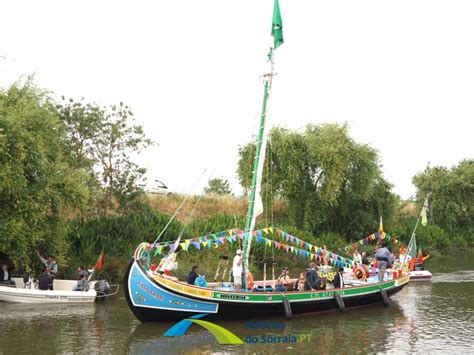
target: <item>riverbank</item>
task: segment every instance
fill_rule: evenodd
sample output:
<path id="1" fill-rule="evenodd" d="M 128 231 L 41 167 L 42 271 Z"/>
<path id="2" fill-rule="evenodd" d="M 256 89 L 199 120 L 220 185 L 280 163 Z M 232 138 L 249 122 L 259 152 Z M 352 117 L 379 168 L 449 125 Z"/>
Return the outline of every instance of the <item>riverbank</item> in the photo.
<path id="1" fill-rule="evenodd" d="M 76 264 L 93 265 L 102 248 L 105 252 L 104 265 L 97 275 L 111 280 L 120 279 L 131 255 L 138 244 L 144 241 L 153 242 L 168 222 L 170 216 L 185 197 L 178 195 L 169 196 L 148 196 L 148 200 L 141 210 L 122 216 L 112 216 L 84 221 L 73 221 L 68 238 L 70 245 L 70 257 L 64 270 L 65 277 L 74 277 Z M 161 242 L 175 240 L 179 234 L 183 232 L 183 239 L 203 236 L 222 231 L 226 231 L 244 225 L 244 213 L 246 209 L 246 202 L 244 198 L 229 196 L 204 196 L 191 217 L 191 211 L 199 197 L 195 196 L 190 198 L 188 203 L 162 236 Z M 178 258 L 179 264 L 177 275 L 183 280 L 193 265 L 199 265 L 201 273 L 206 274 L 209 280 L 213 280 L 221 257 L 227 257 L 230 265 L 236 249 L 241 247 L 239 238 L 233 243 L 227 242 L 217 248 L 196 250 L 193 246 L 189 247 L 188 252 L 180 253 Z M 471 248 L 474 244 L 472 235 L 467 237 L 449 236 L 440 227 L 429 224 L 418 230 L 417 239 L 422 248 L 424 254 L 431 254 L 433 258 L 441 255 L 452 254 Z M 334 233 L 325 233 L 321 235 L 314 235 L 310 232 L 286 226 L 285 204 L 279 201 L 273 211 L 273 221 L 279 228 L 305 241 L 318 246 L 326 245 L 328 250 L 338 253 L 338 248 L 359 240 L 366 235 L 345 236 Z M 272 258 L 276 260 L 275 272 L 278 274 L 284 266 L 290 267 L 296 273 L 307 266 L 310 259 L 255 243 L 251 253 L 251 272 L 262 273 L 264 261 Z M 399 215 L 393 225 L 384 224 L 385 230 L 403 243 L 407 243 L 417 219 L 411 214 Z M 263 228 L 272 224 L 265 215 L 257 220 L 257 228 Z M 374 246 L 370 244 L 358 247 L 371 253 Z M 391 243 L 392 250 L 397 250 L 400 245 Z M 377 225 L 365 235 L 371 234 L 377 231 Z M 270 273 L 271 263 L 267 261 L 267 273 Z M 220 263 L 222 272 L 225 267 L 225 260 Z M 278 241 L 280 237 L 273 235 L 273 239 Z M 156 255 L 157 261 L 163 255 Z"/>

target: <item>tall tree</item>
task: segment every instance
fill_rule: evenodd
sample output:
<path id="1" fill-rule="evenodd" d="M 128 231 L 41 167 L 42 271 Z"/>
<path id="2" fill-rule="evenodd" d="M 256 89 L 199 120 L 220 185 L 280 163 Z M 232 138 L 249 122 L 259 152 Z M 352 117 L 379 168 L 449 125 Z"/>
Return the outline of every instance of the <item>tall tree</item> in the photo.
<path id="1" fill-rule="evenodd" d="M 228 180 L 223 179 L 225 178 L 219 177 L 221 178 L 216 178 L 208 180 L 208 186 L 204 188 L 205 195 L 206 194 L 228 195 L 232 193 L 231 192 L 230 186 Z"/>
<path id="2" fill-rule="evenodd" d="M 67 157 L 62 135 L 65 128 L 59 118 L 53 103 L 47 93 L 35 87 L 30 80 L 15 84 L 6 90 L 0 90 L 0 251 L 7 254 L 20 264 L 27 265 L 31 253 L 38 247 L 46 248 L 50 253 L 56 253 L 60 261 L 67 251 L 66 234 L 66 220 L 68 213 L 84 204 L 88 196 L 88 191 L 83 184 L 84 176 L 83 171 L 72 166 Z"/>
<path id="3" fill-rule="evenodd" d="M 266 159 L 263 181 L 263 193 L 276 194 L 288 202 L 288 221 L 298 228 L 307 230 L 314 234 L 320 234 L 324 232 L 337 232 L 350 236 L 354 234 L 359 235 L 367 232 L 376 227 L 380 213 L 390 218 L 394 211 L 395 198 L 391 191 L 391 185 L 384 180 L 379 166 L 378 155 L 374 149 L 366 145 L 357 144 L 348 134 L 348 127 L 331 124 L 324 125 L 309 125 L 301 132 L 280 128 L 273 128 L 269 135 L 269 147 Z M 239 152 L 240 158 L 237 171 L 241 184 L 246 188 L 250 185 L 252 151 L 255 149 L 252 143 L 240 148 Z"/>
<path id="4" fill-rule="evenodd" d="M 450 169 L 441 166 L 435 167 L 428 167 L 422 172 L 418 174 L 413 178 L 413 182 L 417 189 L 417 200 L 420 208 L 428 192 L 432 192 L 430 203 L 430 220 L 446 230 L 461 229 L 469 229 L 474 228 L 474 160 L 470 159 L 466 159 Z"/>
<path id="5" fill-rule="evenodd" d="M 74 161 L 86 168 L 95 175 L 97 182 L 103 189 L 102 207 L 101 211 L 103 215 L 107 215 L 109 209 L 115 200 L 122 209 L 126 209 L 127 203 L 141 194 L 140 182 L 144 179 L 145 170 L 132 161 L 132 155 L 137 153 L 154 143 L 149 139 L 147 139 L 142 126 L 134 124 L 132 111 L 128 106 L 122 103 L 106 107 L 78 102 L 64 100 L 58 107 L 61 117 L 67 126 L 67 144 L 71 149 Z"/>

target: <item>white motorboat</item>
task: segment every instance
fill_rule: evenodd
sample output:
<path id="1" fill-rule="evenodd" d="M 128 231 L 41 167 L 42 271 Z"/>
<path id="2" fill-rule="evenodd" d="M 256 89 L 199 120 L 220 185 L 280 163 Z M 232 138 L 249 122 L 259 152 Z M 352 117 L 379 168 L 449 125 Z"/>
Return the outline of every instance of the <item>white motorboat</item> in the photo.
<path id="1" fill-rule="evenodd" d="M 0 286 L 0 301 L 19 303 L 89 303 L 94 302 L 98 293 L 94 288 L 96 281 L 92 281 L 90 287 L 90 291 L 73 291 L 78 281 L 70 280 L 54 280 L 54 290 L 40 290 L 32 285 L 26 285 L 26 288 L 22 278 L 11 278 L 16 283 L 16 287 L 6 286 Z"/>
<path id="2" fill-rule="evenodd" d="M 426 270 L 413 270 L 415 271 L 410 271 L 410 281 L 427 281 L 431 280 L 432 276 L 432 274 L 430 271 Z"/>

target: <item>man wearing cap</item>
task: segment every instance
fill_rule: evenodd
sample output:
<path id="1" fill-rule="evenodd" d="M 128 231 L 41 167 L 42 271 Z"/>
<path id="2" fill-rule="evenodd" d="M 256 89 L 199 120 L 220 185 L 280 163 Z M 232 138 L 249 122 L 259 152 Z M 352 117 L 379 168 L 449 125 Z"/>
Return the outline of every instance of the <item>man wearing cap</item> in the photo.
<path id="1" fill-rule="evenodd" d="M 239 248 L 236 252 L 236 256 L 234 257 L 233 264 L 233 269 L 232 269 L 234 281 L 234 286 L 236 289 L 240 289 L 242 285 L 242 252 Z"/>

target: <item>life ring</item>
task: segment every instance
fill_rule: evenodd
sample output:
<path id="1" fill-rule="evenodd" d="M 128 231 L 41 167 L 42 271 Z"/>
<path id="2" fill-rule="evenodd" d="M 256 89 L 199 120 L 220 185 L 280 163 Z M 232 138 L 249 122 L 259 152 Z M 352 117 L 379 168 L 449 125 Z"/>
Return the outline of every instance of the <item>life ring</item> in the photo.
<path id="1" fill-rule="evenodd" d="M 253 276 L 250 272 L 250 270 L 247 275 L 247 289 L 252 290 L 254 285 L 254 280 Z"/>
<path id="2" fill-rule="evenodd" d="M 195 279 L 195 284 L 193 285 L 197 286 L 202 287 L 207 287 L 207 282 L 204 276 L 200 276 Z"/>
<path id="3" fill-rule="evenodd" d="M 358 280 L 365 280 L 367 277 L 366 272 L 364 268 L 359 268 L 356 266 L 353 273 L 354 277 Z"/>

